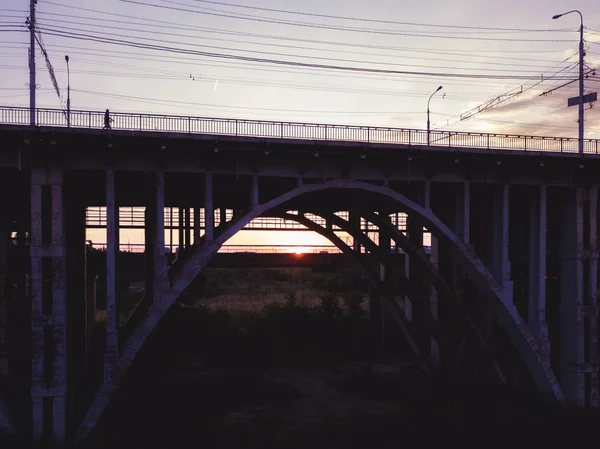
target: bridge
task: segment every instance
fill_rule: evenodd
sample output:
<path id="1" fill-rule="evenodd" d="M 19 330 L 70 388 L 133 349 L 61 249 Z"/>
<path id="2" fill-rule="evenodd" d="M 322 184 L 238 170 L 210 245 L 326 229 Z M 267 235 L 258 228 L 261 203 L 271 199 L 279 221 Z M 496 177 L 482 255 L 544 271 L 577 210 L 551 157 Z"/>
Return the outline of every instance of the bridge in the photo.
<path id="1" fill-rule="evenodd" d="M 290 226 L 319 233 L 354 263 L 371 286 L 369 310 L 374 327 L 385 333 L 383 321 L 395 323 L 413 352 L 428 367 L 458 378 L 484 379 L 535 389 L 550 401 L 582 407 L 598 407 L 598 174 L 600 167 L 597 140 L 584 140 L 585 154 L 577 154 L 578 139 L 347 126 L 119 113 L 113 113 L 113 128 L 104 131 L 102 111 L 72 111 L 70 128 L 62 110 L 37 109 L 37 126 L 28 126 L 29 109 L 0 107 L 0 352 L 2 380 L 0 427 L 28 433 L 34 440 L 83 440 L 96 425 L 122 379 L 157 323 L 238 231 L 255 227 L 265 229 Z M 117 292 L 122 273 L 119 232 L 129 225 L 143 232 L 146 275 L 144 297 L 125 324 L 119 318 L 123 300 Z M 105 229 L 105 303 L 101 308 L 89 298 L 90 277 L 86 269 L 86 228 Z M 99 353 L 91 353 L 87 342 L 99 331 L 105 344 Z M 177 232 L 177 257 L 168 257 L 170 231 Z M 391 288 L 401 288 L 404 301 L 397 303 Z M 430 248 L 425 252 L 424 233 L 430 233 Z M 397 263 L 395 247 L 402 253 L 402 264 Z"/>

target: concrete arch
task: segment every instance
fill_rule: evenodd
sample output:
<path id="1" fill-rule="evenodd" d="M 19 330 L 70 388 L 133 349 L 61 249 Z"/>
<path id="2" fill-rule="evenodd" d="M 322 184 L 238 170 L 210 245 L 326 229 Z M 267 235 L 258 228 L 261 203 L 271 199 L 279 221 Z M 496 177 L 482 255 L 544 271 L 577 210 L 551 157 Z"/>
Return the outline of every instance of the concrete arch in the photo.
<path id="1" fill-rule="evenodd" d="M 428 229 L 437 237 L 439 242 L 452 251 L 457 261 L 473 280 L 478 290 L 491 304 L 495 312 L 527 366 L 539 391 L 558 401 L 566 400 L 562 390 L 548 362 L 544 361 L 541 349 L 514 305 L 480 259 L 438 218 L 429 210 L 390 188 L 348 179 L 337 179 L 320 183 L 302 185 L 262 204 L 258 204 L 250 211 L 236 220 L 212 241 L 206 242 L 192 255 L 181 272 L 163 298 L 152 305 L 147 315 L 136 329 L 126 345 L 111 378 L 105 381 L 94 400 L 76 435 L 77 440 L 83 439 L 92 429 L 100 417 L 122 378 L 143 345 L 160 320 L 190 283 L 201 271 L 224 243 L 252 220 L 279 206 L 301 195 L 331 189 L 348 189 L 361 190 L 386 197 L 401 204 L 406 212 L 418 215 Z"/>

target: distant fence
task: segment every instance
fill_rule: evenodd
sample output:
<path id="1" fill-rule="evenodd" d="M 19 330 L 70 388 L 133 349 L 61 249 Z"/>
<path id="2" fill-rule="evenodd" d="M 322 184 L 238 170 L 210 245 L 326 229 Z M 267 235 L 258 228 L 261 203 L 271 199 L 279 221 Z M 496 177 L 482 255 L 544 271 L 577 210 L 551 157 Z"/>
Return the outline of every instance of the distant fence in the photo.
<path id="1" fill-rule="evenodd" d="M 428 133 L 431 147 L 465 148 L 489 150 L 514 150 L 576 153 L 578 149 L 578 138 L 568 138 L 447 131 L 430 131 L 411 129 L 342 125 L 251 120 L 112 112 L 111 127 L 116 130 L 145 131 L 172 133 L 205 134 L 229 136 L 352 142 L 415 145 L 427 145 Z M 104 128 L 104 112 L 98 111 L 70 110 L 70 127 L 75 128 Z M 37 126 L 67 127 L 67 117 L 64 110 L 38 108 L 36 112 L 36 122 Z M 0 124 L 26 125 L 30 123 L 29 108 L 0 106 Z M 584 154 L 599 154 L 600 147 L 598 139 L 584 139 Z"/>
<path id="2" fill-rule="evenodd" d="M 285 254 L 296 253 L 300 254 L 305 253 L 342 253 L 335 245 L 223 245 L 219 252 L 224 253 L 278 253 Z M 120 243 L 119 248 L 120 252 L 143 253 L 145 250 L 145 245 L 138 243 Z M 106 251 L 106 243 L 91 243 L 90 247 L 97 250 Z M 170 248 L 167 244 L 164 251 L 174 253 L 178 250 L 177 244 Z"/>

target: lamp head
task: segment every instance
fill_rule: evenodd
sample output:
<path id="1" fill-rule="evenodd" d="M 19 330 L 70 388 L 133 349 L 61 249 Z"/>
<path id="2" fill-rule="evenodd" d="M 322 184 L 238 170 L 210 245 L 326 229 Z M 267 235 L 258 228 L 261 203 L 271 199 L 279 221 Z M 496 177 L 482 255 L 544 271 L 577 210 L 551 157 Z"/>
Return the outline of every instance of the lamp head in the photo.
<path id="1" fill-rule="evenodd" d="M 558 15 L 554 15 L 552 18 L 552 19 L 556 19 L 560 18 L 563 14 L 556 14 Z"/>
<path id="2" fill-rule="evenodd" d="M 437 89 L 436 92 L 442 89 L 442 88 L 441 84 Z"/>
<path id="3" fill-rule="evenodd" d="M 67 55 L 65 55 L 65 60 L 68 64 L 69 60 L 69 56 Z"/>

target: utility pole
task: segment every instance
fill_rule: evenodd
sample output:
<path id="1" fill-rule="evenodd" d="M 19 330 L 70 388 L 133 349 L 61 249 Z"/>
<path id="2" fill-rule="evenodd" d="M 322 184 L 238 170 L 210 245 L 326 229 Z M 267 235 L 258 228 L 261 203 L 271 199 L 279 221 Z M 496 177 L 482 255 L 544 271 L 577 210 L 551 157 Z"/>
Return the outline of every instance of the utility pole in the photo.
<path id="1" fill-rule="evenodd" d="M 557 19 L 567 14 L 576 13 L 580 16 L 579 58 L 579 96 L 570 98 L 568 100 L 568 107 L 578 105 L 579 114 L 578 115 L 578 150 L 580 154 L 584 154 L 584 107 L 585 103 L 593 102 L 597 100 L 597 93 L 591 93 L 586 96 L 584 93 L 584 58 L 585 54 L 584 43 L 584 23 L 582 13 L 577 10 L 572 10 L 561 14 L 553 15 L 552 19 Z"/>
<path id="2" fill-rule="evenodd" d="M 36 72 L 35 57 L 35 30 L 36 26 L 35 9 L 38 0 L 30 0 L 30 15 L 29 22 L 30 38 L 29 61 L 30 81 L 29 79 L 30 95 L 30 125 L 35 127 L 36 123 Z"/>
<path id="3" fill-rule="evenodd" d="M 580 154 L 584 154 L 584 141 L 583 143 L 584 135 L 584 31 L 583 18 L 580 12 L 581 19 L 580 30 L 579 55 L 579 89 L 578 132 L 578 150 Z"/>

